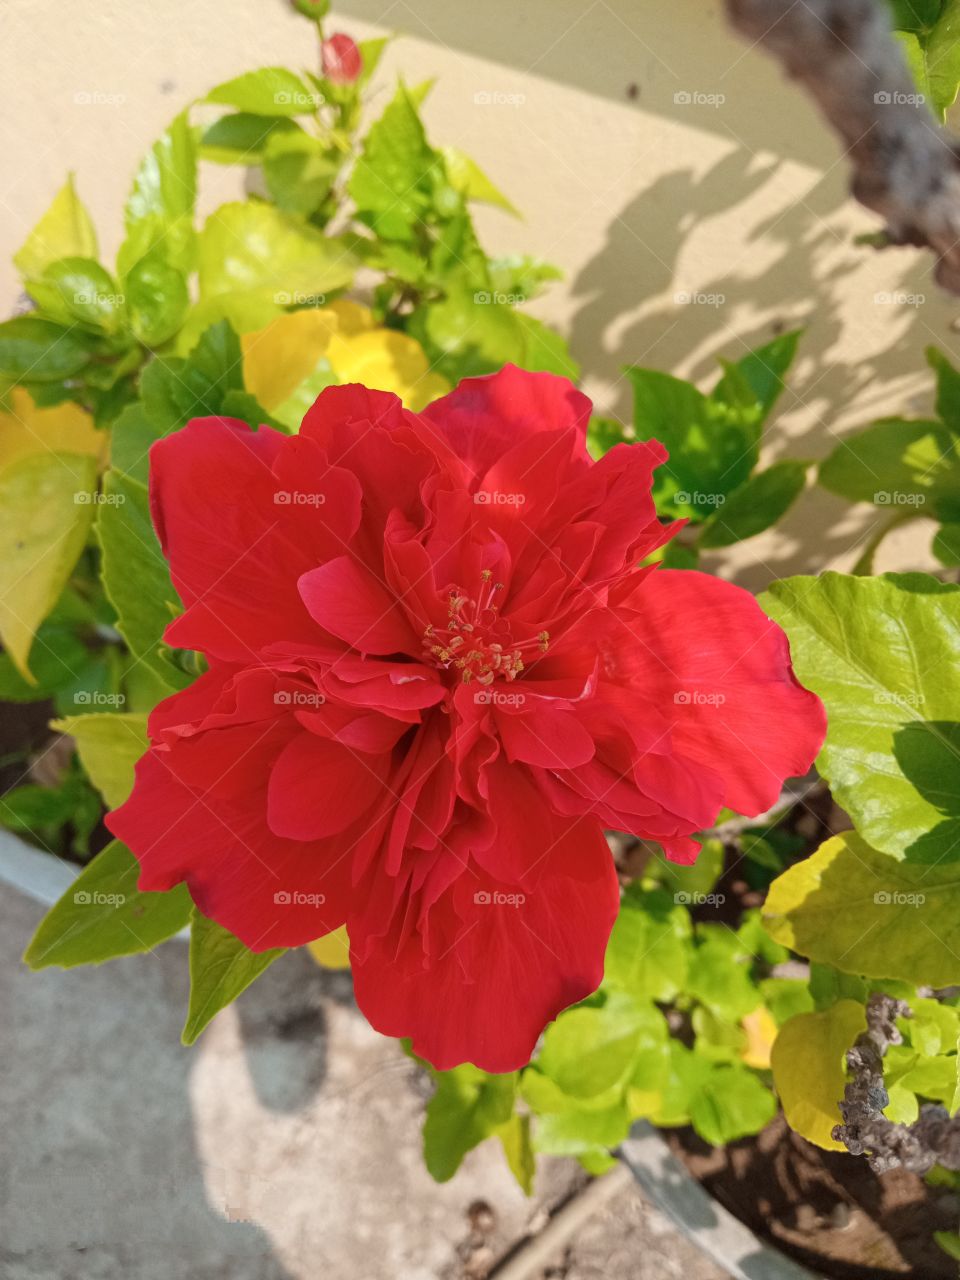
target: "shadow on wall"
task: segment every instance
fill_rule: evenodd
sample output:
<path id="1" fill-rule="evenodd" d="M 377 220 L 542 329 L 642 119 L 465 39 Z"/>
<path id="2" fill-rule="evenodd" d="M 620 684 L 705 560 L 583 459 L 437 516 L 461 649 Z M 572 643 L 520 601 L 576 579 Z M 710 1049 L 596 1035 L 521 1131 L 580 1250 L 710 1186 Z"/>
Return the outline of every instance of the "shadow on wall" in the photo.
<path id="1" fill-rule="evenodd" d="M 891 251 L 880 265 L 875 250 L 855 245 L 849 227 L 850 206 L 835 175 L 822 178 L 802 199 L 757 221 L 735 248 L 707 256 L 691 252 L 691 242 L 709 221 L 736 223 L 738 209 L 782 177 L 783 163 L 769 159 L 760 165 L 742 150 L 727 154 L 702 175 L 687 167 L 661 176 L 627 203 L 608 225 L 605 244 L 569 283 L 573 305 L 569 341 L 588 372 L 610 390 L 602 408 L 628 423 L 632 417 L 631 392 L 622 370 L 632 364 L 673 371 L 707 389 L 717 378 L 720 358 L 735 359 L 786 330 L 800 326 L 806 331 L 785 391 L 766 429 L 767 462 L 788 457 L 822 459 L 849 428 L 898 412 L 926 417 L 932 410 L 932 382 L 922 353 L 933 342 L 958 360 L 956 337 L 947 324 L 953 305 L 925 278 L 930 263 L 912 250 Z M 820 489 L 808 490 L 775 533 L 750 544 L 729 575 L 754 590 L 793 572 L 813 572 L 861 547 L 890 513 L 861 506 L 855 510 Z M 684 290 L 683 262 L 698 261 L 696 291 Z M 873 289 L 878 264 L 887 272 L 884 290 Z M 757 270 L 754 253 L 762 254 L 763 270 Z"/>
<path id="2" fill-rule="evenodd" d="M 847 199 L 847 170 L 837 143 L 808 102 L 767 57 L 739 41 L 728 29 L 721 4 L 692 0 L 600 0 L 586 7 L 571 0 L 522 6 L 495 0 L 483 9 L 399 0 L 383 10 L 381 0 L 339 0 L 338 13 L 385 25 L 432 45 L 426 63 L 454 60 L 439 83 L 437 111 L 456 110 L 488 82 L 527 92 L 513 117 L 467 108 L 465 144 L 531 216 L 522 232 L 492 228 L 487 240 L 555 259 L 569 271 L 567 285 L 534 308 L 564 328 L 600 410 L 630 420 L 630 398 L 622 366 L 644 364 L 710 384 L 720 355 L 734 358 L 786 328 L 807 328 L 789 385 L 766 432 L 768 461 L 785 455 L 820 460 L 847 431 L 884 415 L 929 413 L 932 383 L 922 352 L 932 342 L 960 361 L 953 321 L 960 307 L 933 285 L 931 256 L 910 249 L 879 252 L 854 244 L 856 234 L 878 227 L 876 219 Z M 722 572 L 755 589 L 786 573 L 815 571 L 833 563 L 845 569 L 885 515 L 814 490 L 806 493 L 777 530 L 722 556 Z M 919 525 L 908 541 L 923 566 L 926 534 Z M 455 92 L 443 86 L 460 72 Z"/>

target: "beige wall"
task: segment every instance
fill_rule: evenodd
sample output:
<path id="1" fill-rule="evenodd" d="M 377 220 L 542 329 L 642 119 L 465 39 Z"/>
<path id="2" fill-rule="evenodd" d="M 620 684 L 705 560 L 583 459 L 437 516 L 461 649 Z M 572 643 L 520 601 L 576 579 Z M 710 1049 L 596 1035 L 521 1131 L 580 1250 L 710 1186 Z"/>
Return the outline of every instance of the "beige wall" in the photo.
<path id="1" fill-rule="evenodd" d="M 536 306 L 565 331 L 584 370 L 584 385 L 605 411 L 630 412 L 620 367 L 627 362 L 648 364 L 700 379 L 710 375 L 717 354 L 736 355 L 786 325 L 808 325 L 794 379 L 769 438 L 769 456 L 821 457 L 838 433 L 878 416 L 930 408 L 922 348 L 934 342 L 960 358 L 953 322 L 960 306 L 934 288 L 928 258 L 909 249 L 878 254 L 853 245 L 854 234 L 876 227 L 872 217 L 845 198 L 846 172 L 835 143 L 802 98 L 764 57 L 727 34 L 720 5 L 699 0 L 487 0 L 482 5 L 458 0 L 343 0 L 333 25 L 359 36 L 392 30 L 401 33 L 377 78 L 377 102 L 384 103 L 396 70 L 412 81 L 439 77 L 425 112 L 434 141 L 454 143 L 474 155 L 526 215 L 521 223 L 486 208 L 479 219 L 486 243 L 494 251 L 539 253 L 563 266 L 567 281 Z M 309 26 L 280 0 L 72 0 L 2 0 L 0 42 L 4 52 L 1 303 L 12 304 L 18 289 L 7 260 L 71 167 L 110 252 L 119 240 L 120 212 L 136 159 L 180 106 L 223 78 L 267 62 L 313 65 L 316 55 Z M 817 493 L 806 495 L 783 529 L 727 555 L 723 569 L 754 587 L 783 572 L 852 565 L 851 548 L 876 515 Z M 892 539 L 881 567 L 927 564 L 925 522 Z M 208 165 L 206 205 L 229 195 L 231 175 Z M 722 302 L 679 303 L 683 295 L 722 295 Z"/>

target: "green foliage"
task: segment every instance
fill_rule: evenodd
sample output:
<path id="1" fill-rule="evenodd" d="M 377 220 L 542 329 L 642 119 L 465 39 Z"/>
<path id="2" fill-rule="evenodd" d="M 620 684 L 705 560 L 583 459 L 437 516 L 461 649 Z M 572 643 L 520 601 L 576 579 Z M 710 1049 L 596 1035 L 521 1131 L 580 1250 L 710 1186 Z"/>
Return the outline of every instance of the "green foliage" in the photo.
<path id="1" fill-rule="evenodd" d="M 665 444 L 670 457 L 654 474 L 654 495 L 660 515 L 688 520 L 694 533 L 681 543 L 670 543 L 662 554 L 663 562 L 677 568 L 696 568 L 699 549 L 722 548 L 764 531 L 783 517 L 804 488 L 809 463 L 788 459 L 757 471 L 764 426 L 784 388 L 784 379 L 795 356 L 800 330 L 783 335 L 734 362 L 722 361 L 722 374 L 708 395 L 690 383 L 658 370 L 636 367 L 626 369 L 634 395 L 633 425 L 629 434 L 610 419 L 594 418 L 589 432 L 590 449 L 596 458 L 618 443 L 655 438 Z"/>
<path id="2" fill-rule="evenodd" d="M 434 1072 L 436 1090 L 427 1107 L 423 1131 L 424 1159 L 429 1172 L 439 1182 L 448 1181 L 456 1172 L 466 1154 L 489 1136 L 500 1136 L 511 1167 L 525 1191 L 529 1193 L 532 1179 L 532 1153 L 529 1142 L 529 1125 L 514 1113 L 518 1073 L 499 1075 L 486 1073 L 469 1064 L 444 1072 Z"/>
<path id="3" fill-rule="evenodd" d="M 819 482 L 823 487 L 853 502 L 870 502 L 890 513 L 889 526 L 923 515 L 943 522 L 934 540 L 934 552 L 945 565 L 956 565 L 959 546 L 955 527 L 960 521 L 960 375 L 941 352 L 929 347 L 926 358 L 936 374 L 936 419 L 883 419 L 843 439 L 819 468 Z M 869 548 L 862 567 L 868 572 L 884 529 Z"/>
<path id="4" fill-rule="evenodd" d="M 960 631 L 960 589 L 919 573 L 865 578 L 828 573 L 816 578 L 799 577 L 778 582 L 759 601 L 787 632 L 797 675 L 825 701 L 829 733 L 817 763 L 838 801 L 849 814 L 863 837 L 878 850 L 915 862 L 950 862 L 960 856 L 960 777 L 956 764 L 960 739 L 960 682 L 956 677 L 957 642 Z"/>
<path id="5" fill-rule="evenodd" d="M 915 984 L 941 987 L 960 982 L 960 883 L 952 863 L 927 865 L 898 860 L 873 848 L 860 836 L 850 831 L 827 841 L 816 853 L 793 866 L 774 882 L 763 910 L 766 926 L 775 940 L 812 959 L 853 975 L 898 979 Z"/>
<path id="6" fill-rule="evenodd" d="M 117 628 L 127 644 L 133 661 L 142 664 L 157 679 L 159 692 L 169 692 L 188 683 L 186 676 L 174 666 L 162 644 L 162 632 L 179 610 L 179 603 L 149 515 L 147 491 L 141 483 L 119 471 L 110 471 L 104 481 L 105 496 L 124 500 L 102 505 L 98 515 L 97 534 L 102 554 L 102 577 L 105 590 L 117 613 Z"/>
<path id="7" fill-rule="evenodd" d="M 192 1044 L 218 1012 L 232 1002 L 284 952 L 284 948 L 255 952 L 246 947 L 238 938 L 194 909 L 190 918 L 190 994 L 188 1012 L 182 1035 L 183 1044 Z"/>
<path id="8" fill-rule="evenodd" d="M 960 4 L 955 0 L 891 0 L 894 24 L 918 89 L 941 122 L 945 119 L 946 111 L 955 102 L 960 84 Z"/>
<path id="9" fill-rule="evenodd" d="M 140 868 L 132 854 L 119 841 L 110 842 L 85 868 L 41 922 L 23 957 L 33 970 L 51 966 L 67 968 L 83 964 L 99 963 L 116 957 L 148 951 L 183 928 L 189 918 L 191 904 L 186 888 L 182 886 L 165 893 L 144 893 L 135 888 Z"/>

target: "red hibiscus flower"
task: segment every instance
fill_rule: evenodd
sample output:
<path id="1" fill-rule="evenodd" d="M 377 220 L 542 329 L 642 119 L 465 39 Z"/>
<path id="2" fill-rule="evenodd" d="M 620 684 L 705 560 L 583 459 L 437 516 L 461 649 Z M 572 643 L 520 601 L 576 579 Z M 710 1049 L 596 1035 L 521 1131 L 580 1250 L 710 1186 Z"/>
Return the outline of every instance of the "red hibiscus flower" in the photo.
<path id="1" fill-rule="evenodd" d="M 151 493 L 155 524 L 185 611 L 167 630 L 169 644 L 202 651 L 209 668 L 192 686 L 157 706 L 132 796 L 107 822 L 141 861 L 141 889 L 162 891 L 185 880 L 198 907 L 256 950 L 302 944 L 347 923 L 358 1002 L 374 1027 L 391 1036 L 411 1036 L 415 1050 L 442 1069 L 467 1061 L 496 1072 L 523 1065 L 547 1021 L 597 988 L 620 895 L 604 827 L 658 840 L 672 859 L 691 862 L 698 849 L 690 834 L 713 823 L 722 805 L 753 816 L 773 804 L 786 777 L 805 772 L 824 738 L 823 708 L 793 677 L 785 636 L 745 591 L 705 574 L 636 567 L 673 532 L 658 521 L 650 495 L 651 472 L 667 455 L 657 442 L 618 446 L 595 464 L 584 449 L 590 402 L 563 379 L 508 367 L 495 376 L 467 380 L 420 415 L 404 410 L 396 396 L 347 385 L 324 390 L 295 437 L 218 418 L 197 420 L 151 448 Z"/>

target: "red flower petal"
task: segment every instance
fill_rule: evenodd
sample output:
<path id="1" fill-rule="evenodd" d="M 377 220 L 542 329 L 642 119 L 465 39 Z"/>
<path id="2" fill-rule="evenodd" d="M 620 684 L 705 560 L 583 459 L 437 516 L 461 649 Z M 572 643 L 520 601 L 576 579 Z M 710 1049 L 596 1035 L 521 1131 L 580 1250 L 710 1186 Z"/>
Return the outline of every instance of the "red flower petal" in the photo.
<path id="1" fill-rule="evenodd" d="M 383 1034 L 411 1036 L 413 1049 L 442 1071 L 468 1061 L 490 1072 L 509 1072 L 526 1064 L 546 1023 L 596 989 L 602 979 L 604 950 L 619 906 L 619 886 L 603 835 L 580 824 L 547 858 L 548 869 L 533 888 L 499 882 L 480 870 L 462 876 L 430 906 L 420 927 L 414 929 L 405 915 L 385 937 L 375 940 L 364 958 L 352 952 L 356 997 L 371 1024 Z M 351 936 L 364 933 L 363 918 L 351 917 L 347 925 Z"/>
<path id="2" fill-rule="evenodd" d="M 369 813 L 384 794 L 389 771 L 390 755 L 362 756 L 341 745 L 306 731 L 292 738 L 282 750 L 271 771 L 267 799 L 267 823 L 275 834 L 296 840 L 313 840 L 338 834 Z"/>
<path id="3" fill-rule="evenodd" d="M 624 623 L 635 642 L 617 650 L 621 675 L 628 672 L 634 685 L 671 712 L 670 742 L 688 760 L 722 776 L 725 783 L 723 804 L 747 816 L 760 814 L 777 800 L 785 778 L 804 775 L 813 763 L 825 736 L 826 718 L 818 697 L 798 684 L 791 668 L 787 638 L 779 626 L 765 616 L 749 592 L 714 577 L 693 571 L 660 571 L 648 578 L 631 598 Z"/>
<path id="4" fill-rule="evenodd" d="M 586 461 L 586 432 L 592 405 L 568 380 L 548 373 L 529 373 L 509 364 L 495 374 L 462 380 L 452 392 L 431 404 L 422 415 L 447 441 L 479 479 L 505 454 L 527 435 L 573 428 L 578 440 L 577 453 Z"/>
<path id="5" fill-rule="evenodd" d="M 345 641 L 353 648 L 364 654 L 387 655 L 403 652 L 419 655 L 422 645 L 394 597 L 372 573 L 349 556 L 341 556 L 301 576 L 299 580 L 300 594 L 311 616 L 327 631 Z"/>

